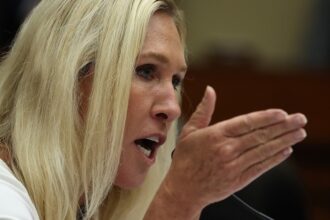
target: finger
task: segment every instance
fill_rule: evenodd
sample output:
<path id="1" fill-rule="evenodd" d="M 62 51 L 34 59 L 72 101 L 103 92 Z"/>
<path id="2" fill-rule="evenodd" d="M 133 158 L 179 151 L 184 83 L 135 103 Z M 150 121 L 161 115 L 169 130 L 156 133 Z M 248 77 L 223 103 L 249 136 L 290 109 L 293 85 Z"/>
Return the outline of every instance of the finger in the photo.
<path id="1" fill-rule="evenodd" d="M 241 155 L 238 159 L 238 166 L 242 170 L 244 170 L 249 167 L 255 164 L 259 163 L 272 157 L 278 153 L 282 151 L 289 146 L 291 146 L 303 140 L 306 136 L 306 131 L 303 129 L 300 129 L 293 131 L 279 137 L 265 144 L 263 144 L 251 149 L 245 153 Z"/>
<path id="2" fill-rule="evenodd" d="M 246 151 L 261 144 L 264 144 L 272 140 L 290 132 L 301 128 L 306 125 L 307 121 L 305 115 L 298 113 L 296 114 L 290 115 L 283 121 L 279 123 L 266 127 L 262 128 L 241 136 L 233 139 L 236 143 L 234 146 L 237 146 L 234 152 L 234 158 L 239 156 Z"/>
<path id="3" fill-rule="evenodd" d="M 264 127 L 281 122 L 282 121 L 287 117 L 287 113 L 285 111 L 278 109 L 271 109 L 267 110 L 250 113 L 245 115 L 238 116 L 228 120 L 222 122 L 217 125 L 220 126 L 224 136 L 231 137 L 235 137 L 240 136 L 260 128 Z"/>
<path id="4" fill-rule="evenodd" d="M 291 154 L 293 150 L 292 149 L 291 147 L 286 147 L 285 149 L 279 152 L 272 157 L 269 158 L 261 162 L 254 164 L 246 169 L 247 170 L 243 171 L 239 181 L 242 188 L 247 185 L 260 176 L 274 167 L 278 165 L 288 158 Z"/>
<path id="5" fill-rule="evenodd" d="M 207 86 L 203 98 L 190 118 L 183 128 L 182 131 L 181 136 L 185 136 L 185 135 L 194 131 L 198 129 L 207 127 L 209 124 L 211 120 L 215 107 L 216 98 L 216 94 L 214 90 L 211 86 Z"/>

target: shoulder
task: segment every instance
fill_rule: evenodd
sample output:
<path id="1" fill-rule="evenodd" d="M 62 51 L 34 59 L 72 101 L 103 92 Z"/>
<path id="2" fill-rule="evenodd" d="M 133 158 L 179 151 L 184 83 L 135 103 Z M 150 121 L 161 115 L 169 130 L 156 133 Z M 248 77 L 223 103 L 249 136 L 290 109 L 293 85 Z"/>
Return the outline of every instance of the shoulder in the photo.
<path id="1" fill-rule="evenodd" d="M 0 219 L 13 220 L 32 220 L 39 219 L 35 207 L 32 202 L 25 187 L 23 185 L 13 174 L 6 164 L 0 159 Z"/>

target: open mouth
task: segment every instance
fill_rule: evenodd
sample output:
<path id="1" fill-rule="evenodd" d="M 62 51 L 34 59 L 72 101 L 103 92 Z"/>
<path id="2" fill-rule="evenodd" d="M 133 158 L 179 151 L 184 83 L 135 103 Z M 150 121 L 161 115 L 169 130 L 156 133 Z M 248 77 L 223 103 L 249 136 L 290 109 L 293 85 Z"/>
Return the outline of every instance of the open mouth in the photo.
<path id="1" fill-rule="evenodd" d="M 149 137 L 147 138 L 139 139 L 134 141 L 138 148 L 146 157 L 151 158 L 152 158 L 156 149 L 159 144 L 159 138 L 157 137 Z"/>

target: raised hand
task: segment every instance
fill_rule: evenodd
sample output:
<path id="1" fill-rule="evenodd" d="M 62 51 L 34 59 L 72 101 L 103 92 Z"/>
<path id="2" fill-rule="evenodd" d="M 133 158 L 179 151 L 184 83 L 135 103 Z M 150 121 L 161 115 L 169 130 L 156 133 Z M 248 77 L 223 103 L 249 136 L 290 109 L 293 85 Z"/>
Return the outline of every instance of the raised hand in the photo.
<path id="1" fill-rule="evenodd" d="M 244 187 L 263 173 L 282 162 L 291 154 L 292 150 L 291 146 L 304 139 L 307 134 L 303 128 L 307 121 L 304 115 L 299 113 L 295 114 L 288 114 L 284 111 L 279 109 L 272 109 L 255 112 L 237 117 L 209 126 L 214 109 L 216 97 L 214 90 L 210 87 L 208 87 L 202 100 L 189 120 L 183 128 L 177 144 L 170 170 L 165 180 L 166 187 L 171 192 L 176 195 L 177 199 L 183 201 L 189 199 L 202 208 L 208 204 L 217 201 L 222 200 Z"/>
<path id="2" fill-rule="evenodd" d="M 306 117 L 300 113 L 294 114 L 288 114 L 284 111 L 279 109 L 272 109 L 255 112 L 233 118 L 213 125 L 209 125 L 215 107 L 216 95 L 212 87 L 207 87 L 203 98 L 196 110 L 183 128 L 178 140 L 170 169 L 149 208 L 144 220 L 155 219 L 161 220 L 165 219 L 180 220 L 198 220 L 202 209 L 208 204 L 222 200 L 244 187 L 265 172 L 288 158 L 292 151 L 291 146 L 304 139 L 307 134 L 303 128 L 307 122 Z"/>

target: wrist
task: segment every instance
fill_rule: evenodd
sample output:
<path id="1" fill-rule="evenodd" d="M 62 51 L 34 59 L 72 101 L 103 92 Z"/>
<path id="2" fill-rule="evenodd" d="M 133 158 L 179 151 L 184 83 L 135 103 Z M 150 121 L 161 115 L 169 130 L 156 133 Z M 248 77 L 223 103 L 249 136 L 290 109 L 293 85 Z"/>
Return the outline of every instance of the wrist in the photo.
<path id="1" fill-rule="evenodd" d="M 195 220 L 199 218 L 201 211 L 204 206 L 200 204 L 184 191 L 185 186 L 181 182 L 179 185 L 180 188 L 177 188 L 177 184 L 173 183 L 172 178 L 166 177 L 155 196 L 148 210 L 144 220 L 154 219 L 158 219 L 160 220 L 164 219 L 181 220 L 181 219 L 188 220 Z"/>

